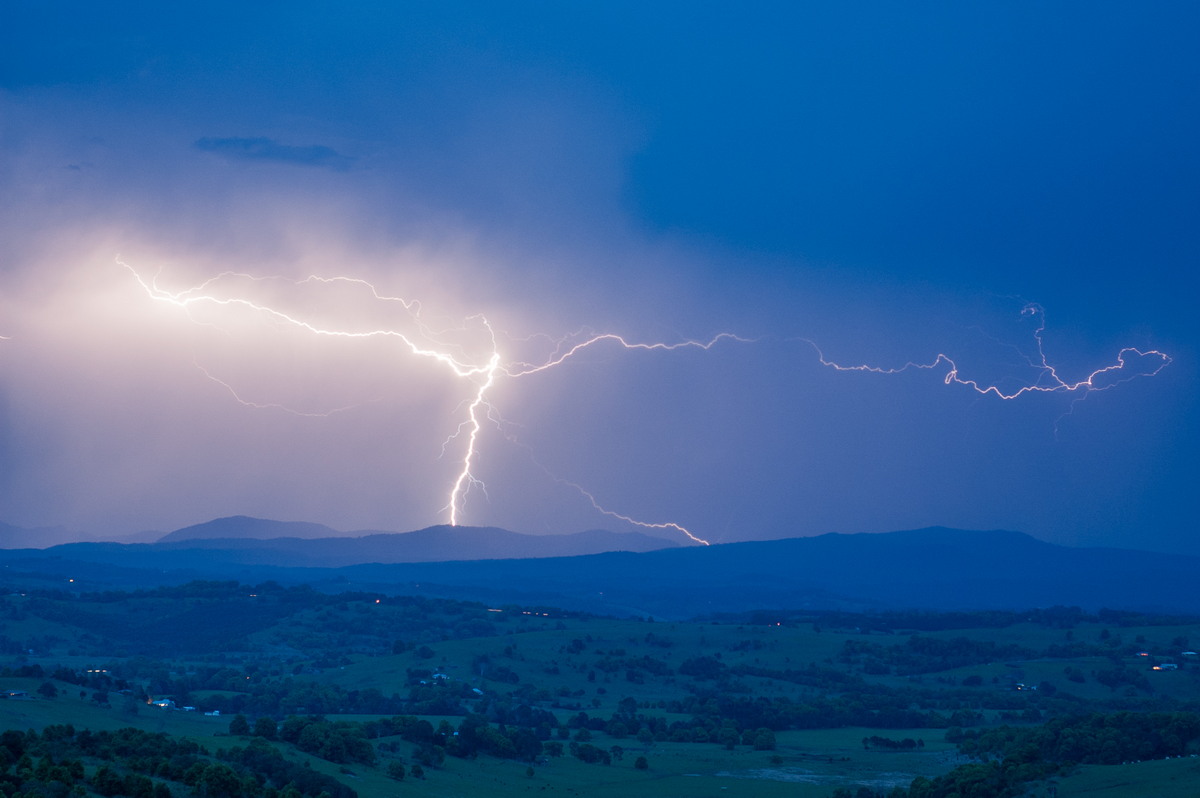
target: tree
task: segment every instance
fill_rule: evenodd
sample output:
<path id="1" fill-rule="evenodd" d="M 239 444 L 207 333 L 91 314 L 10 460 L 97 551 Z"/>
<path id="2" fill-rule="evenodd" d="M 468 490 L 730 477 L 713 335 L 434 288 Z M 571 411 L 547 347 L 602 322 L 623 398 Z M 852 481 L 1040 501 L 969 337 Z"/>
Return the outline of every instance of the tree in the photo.
<path id="1" fill-rule="evenodd" d="M 242 782 L 237 773 L 230 767 L 222 763 L 213 763 L 206 768 L 201 778 L 198 793 L 209 798 L 235 798 L 243 794 Z"/>
<path id="2" fill-rule="evenodd" d="M 250 728 L 246 715 L 238 713 L 230 722 L 229 727 L 229 734 L 237 736 L 246 736 L 250 734 Z"/>
<path id="3" fill-rule="evenodd" d="M 58 691 L 57 687 L 50 681 L 45 681 L 37 688 L 37 692 L 44 697 L 48 699 L 53 699 L 57 697 Z"/>
<path id="4" fill-rule="evenodd" d="M 267 716 L 262 716 L 257 719 L 254 727 L 254 735 L 260 737 L 270 740 L 276 739 L 278 731 L 278 726 L 274 718 Z"/>
<path id="5" fill-rule="evenodd" d="M 774 750 L 776 747 L 776 739 L 773 731 L 767 728 L 761 728 L 756 731 L 753 744 L 754 750 Z"/>
<path id="6" fill-rule="evenodd" d="M 389 777 L 398 781 L 402 781 L 405 777 L 406 773 L 404 765 L 401 762 L 394 760 L 389 763 L 387 771 Z"/>
<path id="7" fill-rule="evenodd" d="M 640 770 L 644 770 L 648 769 L 648 764 L 647 760 L 645 756 L 640 756 L 635 759 L 634 768 Z"/>

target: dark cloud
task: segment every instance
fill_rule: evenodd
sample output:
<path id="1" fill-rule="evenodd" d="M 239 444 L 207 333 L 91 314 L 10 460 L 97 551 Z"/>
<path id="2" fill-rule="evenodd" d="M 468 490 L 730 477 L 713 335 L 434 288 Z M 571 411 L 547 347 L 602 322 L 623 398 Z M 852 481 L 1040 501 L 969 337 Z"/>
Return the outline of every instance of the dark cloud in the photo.
<path id="1" fill-rule="evenodd" d="M 337 171 L 347 171 L 356 159 L 341 154 L 329 147 L 322 145 L 297 146 L 284 144 L 266 137 L 205 137 L 196 141 L 194 145 L 197 149 L 234 160 L 271 161 L 295 165 L 325 168 Z"/>

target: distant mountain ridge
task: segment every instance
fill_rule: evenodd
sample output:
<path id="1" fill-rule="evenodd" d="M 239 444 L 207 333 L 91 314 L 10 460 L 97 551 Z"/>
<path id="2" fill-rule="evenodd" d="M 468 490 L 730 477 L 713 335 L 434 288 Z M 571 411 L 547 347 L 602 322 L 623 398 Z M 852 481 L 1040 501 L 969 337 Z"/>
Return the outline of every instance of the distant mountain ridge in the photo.
<path id="1" fill-rule="evenodd" d="M 551 557 L 554 546 L 599 534 L 603 542 L 628 536 L 581 532 L 581 536 L 525 536 L 490 528 L 434 527 L 407 534 L 367 535 L 359 538 L 174 540 L 155 544 L 75 543 L 42 550 L 0 550 L 0 574 L 7 586 L 105 591 L 213 579 L 310 585 L 331 592 L 352 590 L 392 594 L 420 594 L 493 603 L 541 604 L 617 615 L 687 618 L 721 611 L 843 609 L 1010 610 L 1059 605 L 1200 615 L 1200 557 L 1129 550 L 1059 546 L 1017 532 L 936 528 Z M 516 558 L 517 546 L 538 546 L 540 557 Z"/>
<path id="2" fill-rule="evenodd" d="M 72 539 L 72 534 L 66 529 L 62 527 L 52 527 L 24 528 L 0 522 L 0 548 L 43 548 L 64 543 Z"/>
<path id="3" fill-rule="evenodd" d="M 498 528 L 440 525 L 405 533 L 371 531 L 340 533 L 318 524 L 281 522 L 237 516 L 182 529 L 164 536 L 151 548 L 161 552 L 180 552 L 201 550 L 230 552 L 230 558 L 240 563 L 294 567 L 336 567 L 367 563 L 406 563 L 579 556 L 612 551 L 641 552 L 680 546 L 675 542 L 638 533 L 618 533 L 602 530 L 556 535 L 526 535 Z"/>
<path id="4" fill-rule="evenodd" d="M 63 528 L 26 529 L 0 523 L 0 549 L 44 549 L 64 547 L 70 552 L 114 552 L 113 546 L 130 546 L 129 558 L 141 561 L 155 558 L 155 553 L 196 551 L 223 552 L 230 562 L 288 567 L 339 567 L 351 564 L 577 556 L 611 551 L 641 552 L 683 545 L 675 541 L 634 532 L 620 533 L 596 529 L 570 534 L 527 535 L 499 528 L 440 525 L 410 532 L 367 530 L 343 532 L 318 523 L 271 520 L 239 515 L 219 518 L 163 534 L 141 533 L 137 538 L 105 541 L 85 540 Z M 169 567 L 175 567 L 179 555 L 159 557 Z M 221 559 L 219 554 L 199 555 L 204 560 Z"/>
<path id="5" fill-rule="evenodd" d="M 358 585 L 437 584 L 448 590 L 473 589 L 482 601 L 497 593 L 494 585 L 506 585 L 529 598 L 553 604 L 574 598 L 580 607 L 682 618 L 711 613 L 759 609 L 936 610 L 1021 609 L 1059 605 L 1179 613 L 1200 613 L 1200 557 L 1106 548 L 1075 548 L 1055 545 L 1012 531 L 970 531 L 936 528 L 869 534 L 840 534 L 673 549 L 636 554 L 612 553 L 566 559 L 415 565 L 362 565 L 339 569 L 338 576 Z"/>
<path id="6" fill-rule="evenodd" d="M 289 538 L 310 539 L 349 536 L 355 537 L 382 532 L 377 530 L 366 532 L 343 533 L 319 523 L 281 521 L 238 515 L 219 518 L 175 530 L 159 538 L 157 542 L 170 542 L 184 540 L 222 539 L 256 539 Z"/>

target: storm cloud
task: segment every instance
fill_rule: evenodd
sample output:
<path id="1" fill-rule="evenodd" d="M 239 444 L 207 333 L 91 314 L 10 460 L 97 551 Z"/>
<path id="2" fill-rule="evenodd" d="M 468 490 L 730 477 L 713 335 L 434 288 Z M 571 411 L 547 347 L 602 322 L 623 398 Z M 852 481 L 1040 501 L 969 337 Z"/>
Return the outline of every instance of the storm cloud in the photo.
<path id="1" fill-rule="evenodd" d="M 447 520 L 448 489 L 461 473 L 469 408 L 493 350 L 512 372 L 566 351 L 590 332 L 670 345 L 732 333 L 711 348 L 624 349 L 609 338 L 542 372 L 493 374 L 461 521 L 537 533 L 632 527 L 616 516 L 681 525 L 712 541 L 923 527 L 1010 528 L 1058 541 L 1196 551 L 1192 478 L 1199 449 L 1196 290 L 1200 115 L 1190 98 L 1200 76 L 1194 49 L 1200 11 L 1109 7 L 1082 20 L 1068 9 L 937 5 L 921 9 L 698 6 L 684 24 L 668 6 L 504 6 L 473 2 L 332 12 L 304 3 L 282 16 L 218 2 L 200 21 L 166 7 L 139 16 L 80 6 L 66 24 L 41 6 L 22 6 L 0 37 L 0 194 L 0 522 L 117 536 L 239 514 L 318 522 L 339 529 L 414 529 Z M 947 375 L 1004 388 L 1072 382 L 1113 363 L 1124 346 L 1170 353 L 1167 369 L 1096 392 L 982 395 Z M 464 375 L 391 336 L 332 335 L 397 329 L 479 368 Z M 821 364 L 826 359 L 880 370 L 843 372 Z M 221 292 L 207 303 L 166 301 L 203 293 Z"/>

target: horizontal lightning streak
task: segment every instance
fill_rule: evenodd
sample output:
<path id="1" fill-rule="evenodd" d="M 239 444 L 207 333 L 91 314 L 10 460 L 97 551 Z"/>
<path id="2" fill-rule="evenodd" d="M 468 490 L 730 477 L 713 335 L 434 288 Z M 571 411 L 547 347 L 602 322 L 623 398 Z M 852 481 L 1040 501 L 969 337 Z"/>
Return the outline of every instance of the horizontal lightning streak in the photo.
<path id="1" fill-rule="evenodd" d="M 588 348 L 599 343 L 611 341 L 628 350 L 654 350 L 671 351 L 687 348 L 696 348 L 707 351 L 722 340 L 730 340 L 742 343 L 753 343 L 754 339 L 746 339 L 731 333 L 721 333 L 706 341 L 686 340 L 672 344 L 660 343 L 631 343 L 621 336 L 613 333 L 605 333 L 596 335 L 572 346 L 565 351 L 552 354 L 547 362 L 540 364 L 519 363 L 508 366 L 505 371 L 508 376 L 519 377 L 544 371 L 559 365 Z M 559 342 L 560 349 L 564 342 Z"/>
<path id="2" fill-rule="evenodd" d="M 961 377 L 957 363 L 948 355 L 940 352 L 931 362 L 921 363 L 910 361 L 899 367 L 882 367 L 867 365 L 843 365 L 828 359 L 814 341 L 805 339 L 817 353 L 820 364 L 838 371 L 849 372 L 856 371 L 887 375 L 899 374 L 911 369 L 931 370 L 943 365 L 948 369 L 943 379 L 945 385 L 957 384 L 968 387 L 982 395 L 993 395 L 1003 400 L 1012 400 L 1028 393 L 1087 393 L 1106 390 L 1139 377 L 1153 377 L 1172 362 L 1172 357 L 1158 350 L 1142 350 L 1132 347 L 1119 349 L 1114 363 L 1097 369 L 1078 381 L 1069 382 L 1060 377 L 1057 368 L 1050 364 L 1044 351 L 1042 335 L 1045 329 L 1045 311 L 1037 304 L 1028 304 L 1021 311 L 1022 315 L 1035 315 L 1040 322 L 1034 333 L 1037 349 L 1037 359 L 1022 356 L 1034 368 L 1040 372 L 1038 379 L 1007 393 L 997 385 Z M 1136 372 L 1131 370 L 1126 377 L 1112 378 L 1130 368 L 1130 359 L 1149 359 L 1153 368 Z M 1105 376 L 1114 379 L 1106 384 L 1100 384 Z"/>

